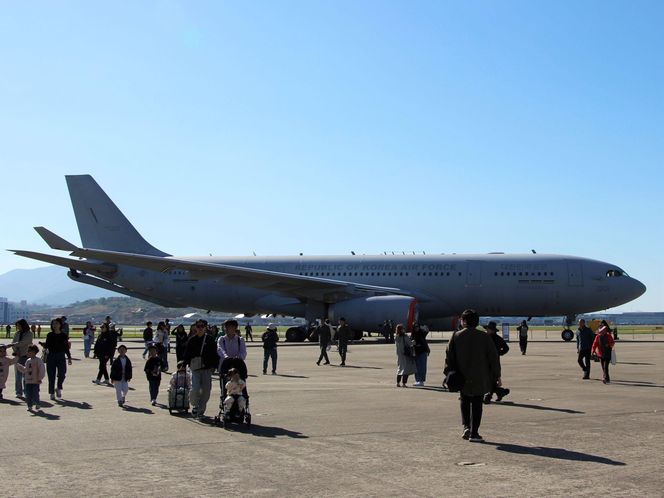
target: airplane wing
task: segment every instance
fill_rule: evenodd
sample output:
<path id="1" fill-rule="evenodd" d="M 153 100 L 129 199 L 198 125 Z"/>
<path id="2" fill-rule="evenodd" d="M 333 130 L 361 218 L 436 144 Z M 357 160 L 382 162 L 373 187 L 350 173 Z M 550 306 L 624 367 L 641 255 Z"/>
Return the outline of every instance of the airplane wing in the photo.
<path id="1" fill-rule="evenodd" d="M 85 248 L 72 251 L 72 256 L 130 266 L 165 273 L 174 269 L 184 270 L 204 278 L 218 277 L 224 279 L 226 283 L 246 286 L 280 293 L 295 297 L 312 298 L 328 302 L 334 302 L 354 296 L 379 295 L 409 295 L 409 292 L 397 288 L 367 285 L 349 282 L 270 271 L 224 264 L 211 263 L 168 257 L 153 256 Z"/>

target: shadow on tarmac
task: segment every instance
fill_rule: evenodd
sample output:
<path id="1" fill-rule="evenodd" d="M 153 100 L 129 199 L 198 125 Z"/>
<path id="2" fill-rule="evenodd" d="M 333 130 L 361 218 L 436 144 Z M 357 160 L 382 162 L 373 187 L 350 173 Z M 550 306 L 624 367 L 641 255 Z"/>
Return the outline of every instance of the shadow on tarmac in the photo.
<path id="1" fill-rule="evenodd" d="M 86 402 L 78 402 L 78 401 L 59 399 L 61 400 L 56 401 L 56 404 L 65 407 L 82 409 L 87 410 L 92 409 L 92 405 Z"/>
<path id="2" fill-rule="evenodd" d="M 33 416 L 44 418 L 48 420 L 53 420 L 53 421 L 61 419 L 60 418 L 60 416 L 55 414 L 51 414 L 40 410 L 38 411 L 34 411 L 32 412 Z"/>
<path id="3" fill-rule="evenodd" d="M 8 399 L 2 399 L 1 401 L 0 399 L 0 404 L 4 404 L 12 406 L 18 406 L 22 404 L 22 402 L 14 400 Z"/>
<path id="4" fill-rule="evenodd" d="M 299 375 L 285 374 L 273 374 L 278 377 L 293 378 L 298 378 L 307 379 L 310 377 L 306 376 Z"/>
<path id="5" fill-rule="evenodd" d="M 123 407 L 124 411 L 135 413 L 151 414 L 155 413 L 153 411 L 147 408 L 143 408 L 133 407 L 125 404 Z"/>
<path id="6" fill-rule="evenodd" d="M 590 462 L 616 466 L 625 466 L 625 463 L 617 461 L 607 458 L 595 455 L 567 450 L 562 448 L 556 448 L 536 446 L 525 446 L 507 443 L 485 442 L 485 445 L 495 446 L 497 450 L 511 453 L 537 456 L 565 460 Z"/>
<path id="7" fill-rule="evenodd" d="M 241 432 L 259 437 L 269 438 L 286 437 L 298 439 L 305 439 L 309 437 L 297 431 L 293 431 L 278 427 L 263 426 L 251 423 L 253 424 L 249 427 L 240 424 L 232 426 L 236 432 Z"/>
<path id="8" fill-rule="evenodd" d="M 492 402 L 491 405 L 500 406 L 508 406 L 526 408 L 538 410 L 550 411 L 566 413 L 573 414 L 583 414 L 586 412 L 570 409 L 558 408 L 550 407 L 539 405 L 528 404 L 522 403 L 518 403 L 511 401 L 504 401 L 500 402 Z"/>
<path id="9" fill-rule="evenodd" d="M 651 382 L 641 381 L 617 380 L 613 379 L 615 380 L 611 380 L 611 384 L 628 386 L 639 387 L 660 388 L 661 390 L 664 386 L 655 384 Z"/>
<path id="10" fill-rule="evenodd" d="M 356 369 L 365 369 L 382 370 L 382 368 L 380 367 L 363 366 L 349 365 L 342 366 L 340 365 L 331 364 L 328 366 L 337 368 Z"/>
<path id="11" fill-rule="evenodd" d="M 655 365 L 651 363 L 635 362 L 624 362 L 618 361 L 617 364 L 622 365 L 628 365 L 647 366 L 653 366 Z"/>

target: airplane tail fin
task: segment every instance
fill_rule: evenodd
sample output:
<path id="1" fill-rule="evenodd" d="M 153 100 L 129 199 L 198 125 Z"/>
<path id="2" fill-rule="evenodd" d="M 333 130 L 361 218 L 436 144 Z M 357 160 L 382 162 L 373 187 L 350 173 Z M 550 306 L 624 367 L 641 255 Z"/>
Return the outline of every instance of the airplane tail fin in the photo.
<path id="1" fill-rule="evenodd" d="M 83 247 L 157 256 L 170 256 L 151 245 L 143 238 L 93 178 L 89 175 L 67 175 L 66 179 Z"/>

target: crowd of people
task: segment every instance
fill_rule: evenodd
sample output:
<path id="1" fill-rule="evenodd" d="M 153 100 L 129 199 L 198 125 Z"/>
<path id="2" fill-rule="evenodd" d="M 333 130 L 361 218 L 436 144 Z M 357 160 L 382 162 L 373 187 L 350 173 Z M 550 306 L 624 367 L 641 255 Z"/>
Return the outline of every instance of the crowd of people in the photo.
<path id="1" fill-rule="evenodd" d="M 211 392 L 213 373 L 219 371 L 221 388 L 227 397 L 223 403 L 237 401 L 242 408 L 246 403 L 246 367 L 247 347 L 236 320 L 227 320 L 220 328 L 201 319 L 192 324 L 188 333 L 182 323 L 172 330 L 168 318 L 154 327 L 150 320 L 143 331 L 144 346 L 142 356 L 151 404 L 156 406 L 163 373 L 169 373 L 168 355 L 174 342 L 177 365 L 169 384 L 172 389 L 184 387 L 189 391 L 193 417 L 204 419 Z M 461 316 L 461 328 L 452 335 L 446 350 L 443 374 L 448 377 L 458 372 L 464 381 L 459 389 L 463 438 L 471 441 L 482 441 L 479 431 L 482 415 L 482 405 L 491 402 L 494 394 L 498 403 L 511 392 L 502 383 L 500 357 L 509 352 L 509 346 L 499 333 L 496 322 L 490 321 L 480 331 L 478 313 L 467 309 Z M 42 343 L 41 326 L 30 325 L 25 319 L 17 320 L 12 342 L 7 345 L 0 344 L 0 400 L 8 379 L 10 367 L 14 365 L 16 398 L 25 400 L 28 410 L 40 409 L 40 385 L 45 376 L 48 380 L 48 394 L 51 400 L 62 398 L 67 371 L 72 362 L 69 325 L 65 316 L 51 319 L 50 330 Z M 124 344 L 120 344 L 122 333 L 108 315 L 98 329 L 88 320 L 83 330 L 83 351 L 86 358 L 93 356 L 98 362 L 98 373 L 92 383 L 115 386 L 117 405 L 124 408 L 133 374 L 133 367 Z M 394 341 L 397 356 L 396 387 L 407 387 L 410 375 L 415 375 L 415 387 L 425 386 L 430 349 L 427 339 L 428 330 L 415 324 L 409 333 L 403 324 L 397 324 L 392 332 L 392 324 L 385 321 L 381 331 L 387 342 Z M 585 380 L 590 378 L 591 359 L 601 364 L 603 383 L 610 384 L 609 365 L 615 360 L 614 341 L 609 324 L 603 320 L 596 335 L 581 318 L 576 334 L 577 360 Z M 330 364 L 328 353 L 335 342 L 342 367 L 346 365 L 348 347 L 353 335 L 352 329 L 343 317 L 336 328 L 327 320 L 319 321 L 316 329 L 320 350 L 316 364 Z M 276 325 L 270 323 L 261 336 L 263 352 L 262 374 L 277 373 L 277 349 L 279 338 Z M 521 353 L 526 355 L 528 326 L 524 320 L 517 328 Z M 245 328 L 245 336 L 253 342 L 251 326 Z M 8 357 L 8 348 L 12 349 L 12 356 Z"/>

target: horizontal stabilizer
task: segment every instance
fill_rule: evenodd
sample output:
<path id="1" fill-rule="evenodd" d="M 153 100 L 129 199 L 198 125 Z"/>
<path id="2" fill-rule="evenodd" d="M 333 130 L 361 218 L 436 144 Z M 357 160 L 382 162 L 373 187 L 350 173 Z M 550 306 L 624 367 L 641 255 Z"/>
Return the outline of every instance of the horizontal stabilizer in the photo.
<path id="1" fill-rule="evenodd" d="M 15 254 L 24 257 L 41 261 L 84 272 L 98 272 L 106 274 L 112 274 L 116 272 L 116 267 L 117 266 L 105 263 L 94 263 L 75 259 L 71 259 L 63 257 L 36 252 L 20 250 L 8 250 Z"/>
<path id="2" fill-rule="evenodd" d="M 67 241 L 56 234 L 50 231 L 44 227 L 33 227 L 37 232 L 49 246 L 51 248 L 55 250 L 71 251 L 75 251 L 77 248 L 77 246 Z"/>

